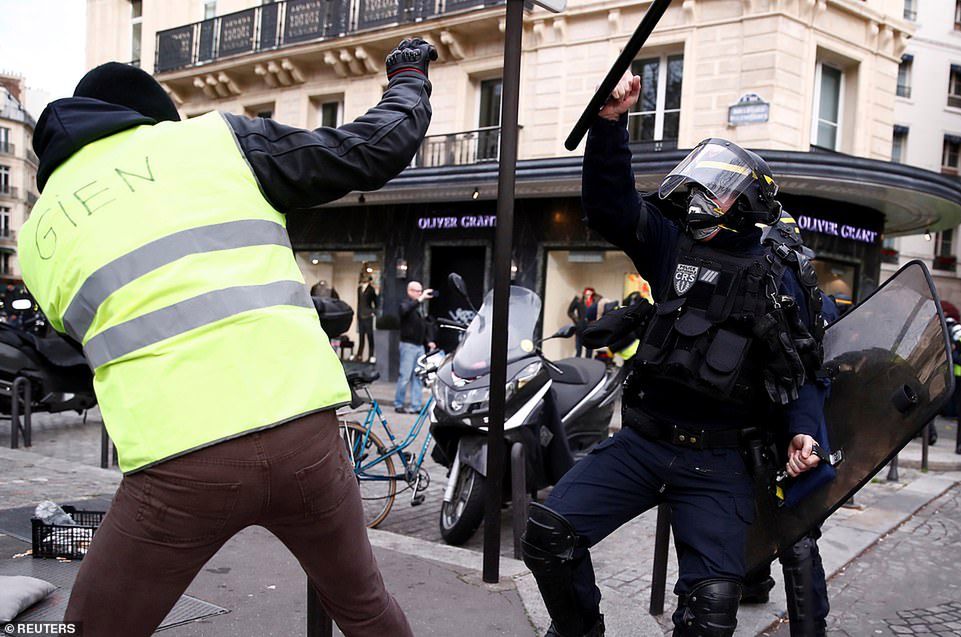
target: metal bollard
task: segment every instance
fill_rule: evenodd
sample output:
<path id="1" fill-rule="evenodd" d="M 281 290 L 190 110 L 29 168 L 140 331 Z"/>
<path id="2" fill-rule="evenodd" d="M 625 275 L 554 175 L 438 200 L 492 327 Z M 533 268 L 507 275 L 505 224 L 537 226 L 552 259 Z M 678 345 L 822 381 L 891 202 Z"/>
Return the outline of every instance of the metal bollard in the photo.
<path id="1" fill-rule="evenodd" d="M 510 456 L 511 468 L 512 518 L 514 549 L 514 559 L 522 559 L 521 544 L 521 539 L 526 523 L 528 511 L 528 499 L 526 483 L 526 459 L 524 445 L 517 441 L 512 447 Z"/>
<path id="2" fill-rule="evenodd" d="M 668 504 L 658 504 L 656 526 L 651 595 L 649 611 L 651 615 L 658 615 L 663 614 L 664 610 L 670 531 L 670 508 Z"/>
<path id="3" fill-rule="evenodd" d="M 898 457 L 896 454 L 889 464 L 889 469 L 886 480 L 890 482 L 895 482 L 899 481 L 898 464 Z"/>
<path id="4" fill-rule="evenodd" d="M 11 390 L 11 448 L 16 450 L 19 446 L 19 438 L 22 433 L 24 446 L 29 448 L 32 444 L 32 432 L 31 413 L 32 391 L 29 379 L 19 375 L 13 382 Z M 23 413 L 23 423 L 21 426 L 20 413 L 20 407 L 21 393 L 23 397 L 24 404 Z"/>
<path id="5" fill-rule="evenodd" d="M 332 637 L 333 633 L 333 623 L 320 601 L 319 597 L 308 577 L 307 582 L 307 637 Z"/>
<path id="6" fill-rule="evenodd" d="M 929 423 L 923 427 L 921 434 L 922 438 L 922 445 L 921 468 L 922 472 L 928 472 L 929 434 L 931 425 L 933 424 Z"/>

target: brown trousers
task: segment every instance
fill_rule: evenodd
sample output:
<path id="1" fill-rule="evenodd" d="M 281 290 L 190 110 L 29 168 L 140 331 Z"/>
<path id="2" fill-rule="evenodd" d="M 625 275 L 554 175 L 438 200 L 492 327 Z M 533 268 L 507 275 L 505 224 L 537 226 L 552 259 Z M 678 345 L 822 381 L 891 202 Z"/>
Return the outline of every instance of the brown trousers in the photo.
<path id="1" fill-rule="evenodd" d="M 386 590 L 367 537 L 359 490 L 333 412 L 325 410 L 270 429 L 226 441 L 125 476 L 80 568 L 64 620 L 83 622 L 84 637 L 145 637 L 151 635 L 206 562 L 235 534 L 249 525 L 262 525 L 282 541 L 300 562 L 318 592 L 321 603 L 346 636 L 380 637 L 413 635 L 402 610 Z"/>

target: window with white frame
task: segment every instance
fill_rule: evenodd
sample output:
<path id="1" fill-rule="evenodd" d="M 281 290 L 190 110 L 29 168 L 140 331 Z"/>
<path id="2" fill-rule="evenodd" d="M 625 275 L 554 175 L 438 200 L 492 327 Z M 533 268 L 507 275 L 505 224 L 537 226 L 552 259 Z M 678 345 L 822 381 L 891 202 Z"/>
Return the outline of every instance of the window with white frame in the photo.
<path id="1" fill-rule="evenodd" d="M 216 17 L 216 7 L 217 3 L 216 0 L 203 0 L 203 19 L 206 20 Z"/>
<path id="2" fill-rule="evenodd" d="M 961 0 L 955 0 L 956 2 L 954 18 L 954 29 L 961 31 Z"/>
<path id="3" fill-rule="evenodd" d="M 503 78 L 495 78 L 481 81 L 479 87 L 478 127 L 476 156 L 477 160 L 490 160 L 497 159 L 499 155 L 499 149 L 503 82 Z"/>
<path id="4" fill-rule="evenodd" d="M 936 256 L 941 257 L 948 257 L 953 256 L 953 228 L 939 232 L 937 235 L 936 248 Z"/>
<path id="5" fill-rule="evenodd" d="M 843 94 L 844 72 L 826 63 L 819 63 L 817 67 L 815 86 L 815 113 L 812 132 L 813 145 L 832 150 L 839 150 L 841 138 L 841 124 L 843 109 Z"/>
<path id="6" fill-rule="evenodd" d="M 632 66 L 632 72 L 641 78 L 641 95 L 629 115 L 628 125 L 631 141 L 659 141 L 663 140 L 676 141 L 678 137 L 683 77 L 683 55 L 665 55 L 656 57 L 635 60 Z"/>
<path id="7" fill-rule="evenodd" d="M 4 206 L 0 206 L 0 237 L 11 237 L 11 208 Z"/>
<path id="8" fill-rule="evenodd" d="M 951 64 L 950 70 L 947 105 L 951 107 L 961 108 L 961 65 Z"/>
<path id="9" fill-rule="evenodd" d="M 904 19 L 914 21 L 917 19 L 917 0 L 905 0 L 904 5 L 903 15 Z"/>
<path id="10" fill-rule="evenodd" d="M 913 65 L 913 55 L 904 54 L 898 69 L 898 77 L 896 93 L 898 97 L 911 98 L 911 85 Z"/>
<path id="11" fill-rule="evenodd" d="M 909 130 L 908 127 L 895 125 L 893 132 L 892 144 L 891 161 L 897 163 L 904 163 L 906 159 L 907 142 Z"/>
<path id="12" fill-rule="evenodd" d="M 2 258 L 0 258 L 0 273 L 7 275 L 11 274 L 11 255 L 7 252 L 2 253 Z"/>
<path id="13" fill-rule="evenodd" d="M 944 138 L 941 173 L 956 176 L 961 174 L 959 168 L 959 155 L 961 155 L 961 137 L 947 134 Z"/>
<path id="14" fill-rule="evenodd" d="M 140 66 L 141 52 L 143 5 L 142 0 L 131 0 L 131 64 L 135 66 Z"/>
<path id="15" fill-rule="evenodd" d="M 0 165 L 0 193 L 5 193 L 9 194 L 11 190 L 10 179 L 10 167 L 6 166 Z"/>
<path id="16" fill-rule="evenodd" d="M 10 137 L 11 129 L 6 127 L 0 127 L 0 152 L 9 153 L 13 151 L 10 144 Z"/>

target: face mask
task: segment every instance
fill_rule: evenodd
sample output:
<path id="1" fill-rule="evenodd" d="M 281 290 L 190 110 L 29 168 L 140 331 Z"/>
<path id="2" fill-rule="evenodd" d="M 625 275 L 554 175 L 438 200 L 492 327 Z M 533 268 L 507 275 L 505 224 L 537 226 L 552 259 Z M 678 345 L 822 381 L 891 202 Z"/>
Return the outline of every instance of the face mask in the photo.
<path id="1" fill-rule="evenodd" d="M 720 231 L 719 224 L 723 213 L 713 200 L 708 197 L 700 190 L 693 190 L 688 202 L 688 209 L 685 221 L 685 228 L 696 241 L 706 241 L 712 238 Z"/>

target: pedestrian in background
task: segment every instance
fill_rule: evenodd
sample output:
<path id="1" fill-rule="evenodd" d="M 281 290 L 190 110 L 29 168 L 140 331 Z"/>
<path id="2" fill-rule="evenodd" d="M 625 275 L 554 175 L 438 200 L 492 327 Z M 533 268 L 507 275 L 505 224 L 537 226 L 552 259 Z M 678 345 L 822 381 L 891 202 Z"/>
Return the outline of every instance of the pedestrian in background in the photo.
<path id="1" fill-rule="evenodd" d="M 568 307 L 567 314 L 570 319 L 575 326 L 575 357 L 581 357 L 583 351 L 585 357 L 591 358 L 591 350 L 583 347 L 583 332 L 591 320 L 597 320 L 597 311 L 595 295 L 595 290 L 591 287 L 586 287 L 581 296 L 575 296 L 572 300 Z"/>
<path id="2" fill-rule="evenodd" d="M 425 346 L 429 351 L 435 348 L 432 326 L 422 312 L 422 303 L 434 297 L 433 289 L 424 289 L 419 281 L 411 281 L 407 287 L 407 298 L 400 302 L 400 315 L 399 374 L 396 387 L 394 405 L 396 413 L 416 413 L 420 411 L 423 391 L 421 380 L 415 373 L 417 359 L 425 353 Z M 410 404 L 406 405 L 407 390 L 410 386 Z"/>
<path id="3" fill-rule="evenodd" d="M 360 495 L 334 411 L 352 399 L 344 373 L 319 322 L 286 234 L 286 212 L 309 210 L 353 191 L 378 189 L 407 166 L 422 142 L 431 118 L 428 62 L 437 55 L 429 43 L 406 39 L 386 58 L 387 86 L 381 101 L 358 119 L 339 128 L 296 129 L 273 120 L 213 112 L 182 121 L 173 102 L 156 80 L 141 69 L 113 62 L 93 69 L 78 84 L 74 97 L 51 102 L 40 117 L 33 141 L 39 160 L 37 179 L 42 195 L 20 233 L 18 252 L 26 284 L 53 326 L 84 347 L 107 430 L 116 445 L 124 477 L 82 563 L 65 614 L 65 621 L 82 623 L 84 637 L 149 637 L 207 561 L 234 535 L 251 524 L 265 527 L 287 546 L 305 570 L 324 607 L 346 636 L 375 637 L 413 635 L 402 609 L 387 592 L 368 540 Z"/>

